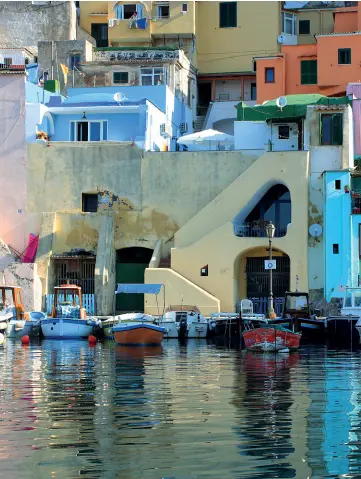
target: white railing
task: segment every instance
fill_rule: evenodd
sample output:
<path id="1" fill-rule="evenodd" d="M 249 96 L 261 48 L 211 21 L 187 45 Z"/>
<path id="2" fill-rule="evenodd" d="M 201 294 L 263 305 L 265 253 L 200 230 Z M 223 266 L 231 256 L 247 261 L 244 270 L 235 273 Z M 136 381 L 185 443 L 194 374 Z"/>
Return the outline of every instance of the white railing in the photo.
<path id="1" fill-rule="evenodd" d="M 85 308 L 88 315 L 95 314 L 96 312 L 96 308 L 95 295 L 93 294 L 83 294 L 82 297 L 83 307 Z M 46 296 L 46 311 L 49 315 L 51 312 L 54 298 L 54 294 L 49 294 L 47 295 Z M 59 295 L 59 301 L 63 301 L 65 300 L 63 295 Z"/>

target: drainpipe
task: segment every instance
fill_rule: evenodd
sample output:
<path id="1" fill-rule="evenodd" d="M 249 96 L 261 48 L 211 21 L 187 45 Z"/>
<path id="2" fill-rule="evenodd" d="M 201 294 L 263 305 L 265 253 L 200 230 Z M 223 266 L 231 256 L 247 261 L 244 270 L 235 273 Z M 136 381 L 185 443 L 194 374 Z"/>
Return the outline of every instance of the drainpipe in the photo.
<path id="1" fill-rule="evenodd" d="M 281 54 L 282 60 L 283 60 L 282 67 L 282 76 L 283 88 L 282 90 L 283 96 L 286 95 L 286 59 L 285 54 Z"/>

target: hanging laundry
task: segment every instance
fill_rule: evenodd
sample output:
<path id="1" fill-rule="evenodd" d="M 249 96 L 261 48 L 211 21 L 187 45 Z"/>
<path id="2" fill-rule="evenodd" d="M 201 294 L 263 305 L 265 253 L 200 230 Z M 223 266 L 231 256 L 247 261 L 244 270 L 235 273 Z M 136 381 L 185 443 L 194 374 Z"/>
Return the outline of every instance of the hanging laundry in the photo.
<path id="1" fill-rule="evenodd" d="M 64 78 L 64 83 L 66 86 L 67 82 L 67 78 L 69 73 L 69 68 L 65 65 L 60 63 L 60 65 Z"/>
<path id="2" fill-rule="evenodd" d="M 141 18 L 136 21 L 137 25 L 137 28 L 140 29 L 145 30 L 147 27 L 148 23 L 148 19 L 146 18 Z"/>

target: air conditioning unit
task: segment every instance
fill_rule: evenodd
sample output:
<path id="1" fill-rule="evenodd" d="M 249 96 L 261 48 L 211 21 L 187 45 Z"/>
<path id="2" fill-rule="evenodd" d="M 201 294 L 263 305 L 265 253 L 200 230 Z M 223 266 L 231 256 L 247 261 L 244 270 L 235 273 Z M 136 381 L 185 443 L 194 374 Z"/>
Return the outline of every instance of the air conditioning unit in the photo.
<path id="1" fill-rule="evenodd" d="M 180 125 L 180 131 L 182 134 L 187 132 L 188 130 L 188 123 L 184 122 L 183 121 Z"/>
<path id="2" fill-rule="evenodd" d="M 172 136 L 172 132 L 170 126 L 168 124 L 164 123 L 160 124 L 160 135 L 164 137 L 170 137 Z"/>

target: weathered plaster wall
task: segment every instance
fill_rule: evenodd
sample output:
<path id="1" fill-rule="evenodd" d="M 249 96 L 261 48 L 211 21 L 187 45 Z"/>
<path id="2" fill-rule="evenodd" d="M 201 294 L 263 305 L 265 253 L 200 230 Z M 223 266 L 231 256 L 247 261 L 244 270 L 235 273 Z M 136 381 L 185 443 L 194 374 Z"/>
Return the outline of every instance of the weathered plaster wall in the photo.
<path id="1" fill-rule="evenodd" d="M 0 107 L 1 111 L 0 136 L 1 153 L 0 158 L 0 212 L 1 216 L 0 227 L 0 236 L 6 244 L 10 245 L 20 252 L 24 252 L 27 242 L 27 215 L 26 208 L 27 186 L 27 168 L 25 134 L 25 75 L 18 74 L 14 75 L 0 75 Z"/>
<path id="2" fill-rule="evenodd" d="M 41 311 L 42 289 L 40 278 L 37 273 L 37 265 L 34 263 L 12 263 L 4 270 L 3 275 L 4 283 L 9 285 L 21 287 L 22 291 L 25 311 Z"/>
<path id="3" fill-rule="evenodd" d="M 307 212 L 308 196 L 309 152 L 271 152 L 262 156 L 247 169 L 220 194 L 181 228 L 175 235 L 175 247 L 172 251 L 172 269 L 220 300 L 221 311 L 234 311 L 238 296 L 240 276 L 239 265 L 239 258 L 249 250 L 256 248 L 266 248 L 268 244 L 267 238 L 241 238 L 235 236 L 232 220 L 241 211 L 246 215 L 252 208 L 252 204 L 261 198 L 265 191 L 274 184 L 283 183 L 290 189 L 292 204 L 292 222 L 288 228 L 287 235 L 273 240 L 274 247 L 290 256 L 291 270 L 290 276 L 291 290 L 296 288 L 296 274 L 299 278 L 299 289 L 308 291 L 308 279 L 307 240 L 308 218 Z M 200 276 L 200 268 L 208 263 L 209 276 Z M 147 281 L 152 282 L 152 270 L 147 270 Z M 163 282 L 158 274 L 158 281 Z"/>
<path id="4" fill-rule="evenodd" d="M 47 41 L 68 40 L 72 40 L 76 38 L 76 15 L 75 2 L 69 1 L 54 1 L 45 5 L 35 5 L 30 1 L 6 1 L 0 3 L 0 47 L 16 48 L 28 46 L 37 46 L 38 41 L 49 40 Z"/>

